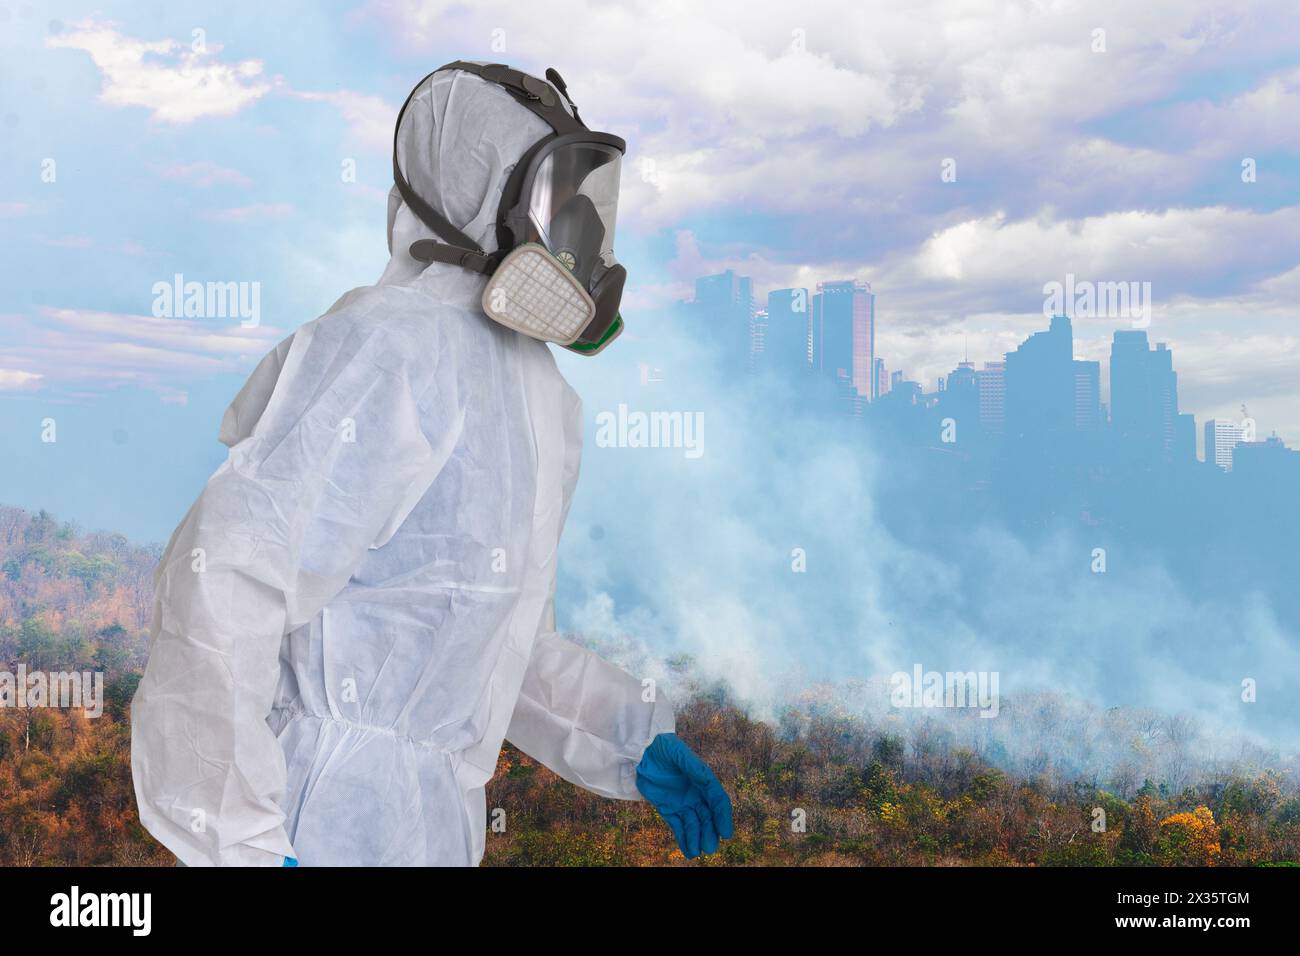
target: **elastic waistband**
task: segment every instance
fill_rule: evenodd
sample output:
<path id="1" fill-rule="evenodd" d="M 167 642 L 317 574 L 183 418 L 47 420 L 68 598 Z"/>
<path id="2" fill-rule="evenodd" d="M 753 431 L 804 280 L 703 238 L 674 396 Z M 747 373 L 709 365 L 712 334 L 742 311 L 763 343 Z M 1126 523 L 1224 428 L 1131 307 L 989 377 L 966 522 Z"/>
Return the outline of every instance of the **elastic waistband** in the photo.
<path id="1" fill-rule="evenodd" d="M 449 754 L 450 752 L 427 740 L 423 740 L 399 733 L 390 728 L 319 714 L 297 709 L 285 708 L 273 708 L 272 713 L 273 717 L 281 719 L 283 724 L 296 720 L 307 720 L 336 725 L 362 733 L 383 736 L 407 743 L 419 749 L 438 754 Z"/>

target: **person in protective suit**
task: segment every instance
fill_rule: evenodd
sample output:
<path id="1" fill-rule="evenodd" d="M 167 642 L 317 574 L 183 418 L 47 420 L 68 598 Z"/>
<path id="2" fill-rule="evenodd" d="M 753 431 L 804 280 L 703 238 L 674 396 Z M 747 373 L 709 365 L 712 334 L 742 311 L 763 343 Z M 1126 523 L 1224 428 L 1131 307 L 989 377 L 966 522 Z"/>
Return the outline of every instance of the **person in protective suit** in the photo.
<path id="1" fill-rule="evenodd" d="M 578 474 L 582 429 L 580 400 L 563 378 L 546 341 L 594 355 L 622 330 L 617 308 L 625 274 L 611 255 L 621 139 L 587 131 L 553 70 L 547 82 L 501 66 L 458 62 L 429 75 L 413 91 L 398 120 L 388 226 L 391 261 L 376 285 L 347 292 L 323 317 L 302 326 L 261 361 L 224 415 L 219 436 L 230 452 L 172 536 L 159 565 L 149 661 L 132 707 L 132 765 L 141 822 L 186 865 L 475 865 L 485 853 L 485 789 L 505 739 L 573 784 L 614 799 L 650 799 L 668 821 L 687 856 L 713 851 L 731 832 L 731 804 L 714 775 L 675 737 L 672 708 L 637 679 L 554 632 L 557 544 Z"/>

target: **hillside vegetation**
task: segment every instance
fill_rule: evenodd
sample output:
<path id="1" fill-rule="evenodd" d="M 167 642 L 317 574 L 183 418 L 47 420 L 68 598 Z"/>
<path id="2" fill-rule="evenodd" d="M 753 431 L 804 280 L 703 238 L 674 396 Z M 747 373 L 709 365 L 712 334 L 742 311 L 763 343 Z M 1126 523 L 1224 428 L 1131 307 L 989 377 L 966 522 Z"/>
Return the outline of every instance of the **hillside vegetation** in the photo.
<path id="1" fill-rule="evenodd" d="M 1006 773 L 981 754 L 922 728 L 891 732 L 830 708 L 794 703 L 776 724 L 755 720 L 721 687 L 698 681 L 688 661 L 676 661 L 679 732 L 716 770 L 734 799 L 737 835 L 717 855 L 689 864 L 676 850 L 668 830 L 645 804 L 604 800 L 569 785 L 507 745 L 487 793 L 491 813 L 486 865 L 1276 865 L 1300 860 L 1300 796 L 1290 775 L 1270 768 L 1206 773 L 1187 786 L 1182 768 L 1163 779 L 1071 779 L 1049 764 L 1033 772 Z M 0 506 L 0 670 L 103 672 L 107 699 L 102 717 L 89 718 L 77 710 L 0 708 L 0 865 L 169 865 L 173 858 L 144 832 L 136 817 L 129 765 L 129 703 L 146 657 L 155 549 L 134 546 L 120 535 L 84 533 L 45 514 Z M 1151 725 L 1146 747 L 1180 731 L 1173 723 Z"/>

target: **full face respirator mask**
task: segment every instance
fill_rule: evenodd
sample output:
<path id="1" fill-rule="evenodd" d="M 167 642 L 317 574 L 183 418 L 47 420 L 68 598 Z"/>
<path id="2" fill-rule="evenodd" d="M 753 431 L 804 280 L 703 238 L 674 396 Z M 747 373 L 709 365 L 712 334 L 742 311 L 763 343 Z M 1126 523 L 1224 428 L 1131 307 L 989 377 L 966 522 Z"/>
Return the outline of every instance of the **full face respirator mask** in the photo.
<path id="1" fill-rule="evenodd" d="M 618 309 L 627 272 L 614 257 L 613 244 L 624 139 L 586 128 L 558 72 L 548 68 L 545 81 L 503 65 L 455 61 L 433 72 L 458 69 L 497 84 L 550 126 L 553 132 L 535 143 L 517 162 L 504 187 L 496 218 L 497 251 L 489 254 L 414 192 L 401 169 L 394 135 L 394 182 L 407 205 L 443 242 L 423 238 L 411 244 L 410 255 L 420 261 L 449 263 L 490 276 L 481 300 L 488 317 L 525 335 L 557 344 L 581 355 L 596 355 L 624 329 Z M 399 130 L 408 105 L 432 73 L 415 86 L 397 119 Z"/>

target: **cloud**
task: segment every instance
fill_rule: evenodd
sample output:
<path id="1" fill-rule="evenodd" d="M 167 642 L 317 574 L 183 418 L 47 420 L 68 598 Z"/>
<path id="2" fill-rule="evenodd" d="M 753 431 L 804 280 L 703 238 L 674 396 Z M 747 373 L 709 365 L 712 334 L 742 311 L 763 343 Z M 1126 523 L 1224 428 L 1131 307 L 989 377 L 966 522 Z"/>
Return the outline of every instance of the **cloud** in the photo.
<path id="1" fill-rule="evenodd" d="M 24 370 L 4 379 L 6 388 L 35 387 L 85 395 L 126 384 L 144 386 L 170 401 L 184 401 L 184 388 L 202 378 L 245 369 L 267 352 L 283 333 L 271 327 L 219 326 L 208 320 L 175 319 L 77 309 L 41 307 L 35 316 L 7 316 L 6 327 L 16 333 L 16 345 L 0 345 L 0 369 Z"/>
<path id="2" fill-rule="evenodd" d="M 122 35 L 113 24 L 88 19 L 47 37 L 49 47 L 84 51 L 89 54 L 102 76 L 101 101 L 116 107 L 144 107 L 156 121 L 184 125 L 201 118 L 229 116 L 262 98 L 274 85 L 262 77 L 262 62 L 252 59 L 226 64 L 217 59 L 222 47 L 213 43 L 198 51 L 173 39 L 143 41 Z"/>
<path id="3" fill-rule="evenodd" d="M 782 2 L 606 5 L 580 2 L 571 10 L 606 42 L 592 44 L 538 10 L 385 0 L 364 11 L 405 52 L 496 47 L 482 55 L 535 71 L 557 65 L 589 123 L 627 136 L 619 230 L 676 235 L 676 252 L 657 275 L 635 274 L 626 294 L 629 308 L 651 310 L 692 298 L 694 278 L 729 268 L 753 278 L 756 292 L 852 277 L 870 280 L 879 295 L 877 345 L 888 365 L 928 384 L 952 369 L 967 348 L 976 361 L 998 358 L 1042 325 L 1043 283 L 1071 274 L 1096 281 L 1151 281 L 1155 312 L 1151 334 L 1175 348 L 1185 406 L 1204 416 L 1248 400 L 1292 441 L 1300 440 L 1300 386 L 1290 385 L 1283 369 L 1299 359 L 1285 317 L 1300 290 L 1271 289 L 1268 284 L 1300 263 L 1300 206 L 1262 207 L 1240 182 L 1239 157 L 1272 148 L 1293 151 L 1300 70 L 1279 66 L 1300 41 L 1300 24 L 1276 1 L 1244 12 L 1207 0 L 1184 3 L 1011 4 L 975 9 L 960 0 L 933 0 L 896 8 L 827 9 Z M 1114 324 L 1075 323 L 1080 355 L 1106 357 Z M 955 160 L 957 181 L 941 181 L 941 162 Z M 1105 30 L 1105 53 L 1092 50 L 1097 27 Z"/>
<path id="4" fill-rule="evenodd" d="M 749 251 L 741 255 L 706 255 L 693 231 L 678 231 L 676 256 L 668 268 L 674 283 L 636 291 L 633 301 L 648 309 L 691 298 L 693 278 L 730 268 L 753 278 L 759 307 L 773 288 L 804 287 L 814 292 L 818 281 L 869 276 L 878 295 L 876 349 L 890 370 L 899 370 L 930 388 L 968 353 L 978 364 L 1000 358 L 1044 325 L 1042 284 L 1074 274 L 1079 281 L 1151 281 L 1154 306 L 1149 338 L 1170 343 L 1178 373 L 1182 410 L 1194 412 L 1199 419 L 1236 413 L 1241 403 L 1249 403 L 1265 432 L 1275 429 L 1291 444 L 1300 441 L 1300 388 L 1293 371 L 1300 363 L 1300 342 L 1293 319 L 1300 287 L 1300 205 L 1263 212 L 1217 207 L 1168 209 L 1162 212 L 1124 211 L 1072 220 L 1047 213 L 1024 220 L 995 215 L 958 223 L 877 263 L 841 261 L 780 261 L 775 250 Z M 1074 319 L 1076 356 L 1103 361 L 1103 389 L 1113 331 L 1130 326 L 1126 319 Z"/>
<path id="5" fill-rule="evenodd" d="M 1063 277 L 1066 272 L 1097 280 L 1139 279 L 1159 284 L 1165 290 L 1209 287 L 1217 282 L 1237 282 L 1283 269 L 1300 258 L 1300 205 L 1264 213 L 1218 206 L 1198 208 L 1174 208 L 1161 211 L 1130 210 L 1068 220 L 1047 215 L 1013 221 L 1000 214 L 973 219 L 946 228 L 923 243 L 903 273 L 920 280 L 959 283 L 963 296 L 982 289 L 1036 284 Z"/>
<path id="6" fill-rule="evenodd" d="M 33 386 L 44 377 L 40 374 L 16 369 L 0 368 L 0 391 L 14 391 Z"/>
<path id="7" fill-rule="evenodd" d="M 121 348 L 160 349 L 173 350 L 179 358 L 188 353 L 201 353 L 232 356 L 247 355 L 277 334 L 274 330 L 259 328 L 246 329 L 241 325 L 215 329 L 198 321 L 73 309 L 42 307 L 41 314 L 65 329 L 86 337 L 88 341 L 104 341 Z"/>
<path id="8" fill-rule="evenodd" d="M 4 202 L 0 204 L 0 218 L 14 218 L 25 215 L 31 210 L 31 204 L 24 202 Z"/>
<path id="9" fill-rule="evenodd" d="M 199 218 L 215 223 L 243 223 L 283 219 L 293 215 L 295 209 L 290 203 L 277 203 L 255 204 L 238 207 L 202 210 L 198 212 Z"/>
<path id="10" fill-rule="evenodd" d="M 73 236 L 69 237 L 46 239 L 42 240 L 43 245 L 55 248 L 70 249 L 86 249 L 94 247 L 95 241 L 93 238 L 84 236 Z"/>
<path id="11" fill-rule="evenodd" d="M 1244 157 L 1265 150 L 1280 148 L 1292 151 L 1300 150 L 1300 130 L 1290 118 L 1300 113 L 1300 68 L 1277 73 L 1267 77 L 1255 87 L 1219 102 L 1204 100 L 1177 104 L 1151 134 L 1168 139 L 1173 137 L 1179 145 L 1205 155 L 1235 154 Z"/>
<path id="12" fill-rule="evenodd" d="M 406 53 L 462 49 L 538 72 L 552 64 L 560 68 L 589 123 L 627 134 L 631 172 L 653 159 L 654 182 L 625 175 L 630 207 L 619 223 L 653 230 L 692 215 L 737 208 L 806 217 L 825 215 L 823 234 L 871 241 L 883 231 L 905 243 L 949 224 L 936 219 L 961 207 L 986 215 L 1013 199 L 1012 217 L 1051 203 L 1075 216 L 1113 209 L 1117 203 L 1178 203 L 1179 189 L 1219 174 L 1208 158 L 1161 141 L 1131 142 L 1105 123 L 1150 109 L 1176 111 L 1184 87 L 1213 72 L 1259 72 L 1271 54 L 1288 55 L 1300 38 L 1300 27 L 1283 0 L 1270 0 L 1244 13 L 1210 0 L 1137 5 L 1116 1 L 1088 5 L 1011 3 L 973 7 L 962 0 L 924 0 L 919 4 L 820 7 L 789 2 L 718 2 L 705 7 L 657 0 L 617 5 L 576 0 L 563 20 L 538 7 L 376 0 L 364 12 Z M 1247 129 L 1270 123 L 1283 136 L 1293 84 L 1285 76 L 1218 108 L 1242 111 Z M 938 165 L 945 156 L 958 159 L 959 184 L 941 184 Z M 1105 27 L 1105 52 L 1094 52 L 1093 30 Z M 1137 129 L 1160 128 L 1144 116 Z"/>
<path id="13" fill-rule="evenodd" d="M 218 185 L 230 185 L 244 187 L 252 185 L 252 179 L 237 170 L 227 168 L 208 160 L 201 160 L 192 162 L 174 162 L 158 167 L 159 174 L 168 179 L 185 182 L 203 188 L 207 188 Z"/>
<path id="14" fill-rule="evenodd" d="M 393 132 L 399 107 L 392 105 L 379 97 L 346 90 L 332 92 L 298 92 L 294 95 L 304 100 L 328 103 L 336 108 L 348 128 L 348 135 L 355 144 L 373 152 L 390 153 L 392 149 Z"/>
<path id="15" fill-rule="evenodd" d="M 398 109 L 377 96 L 345 90 L 329 92 L 297 92 L 288 88 L 279 77 L 269 80 L 263 76 L 263 62 L 252 58 L 228 64 L 218 59 L 222 46 L 208 43 L 200 51 L 171 39 L 148 41 L 125 36 L 111 23 L 88 19 L 51 35 L 46 42 L 52 48 L 81 50 L 89 54 L 104 80 L 99 100 L 115 107 L 146 107 L 156 121 L 185 125 L 201 118 L 233 115 L 276 89 L 304 100 L 326 102 L 339 112 L 354 143 L 367 150 L 384 152 L 391 148 L 392 127 Z M 157 168 L 162 177 L 206 188 L 221 185 L 248 187 L 253 181 L 243 173 L 205 159 L 191 162 L 176 161 Z M 19 215 L 27 211 L 25 203 L 0 204 L 0 217 Z"/>

